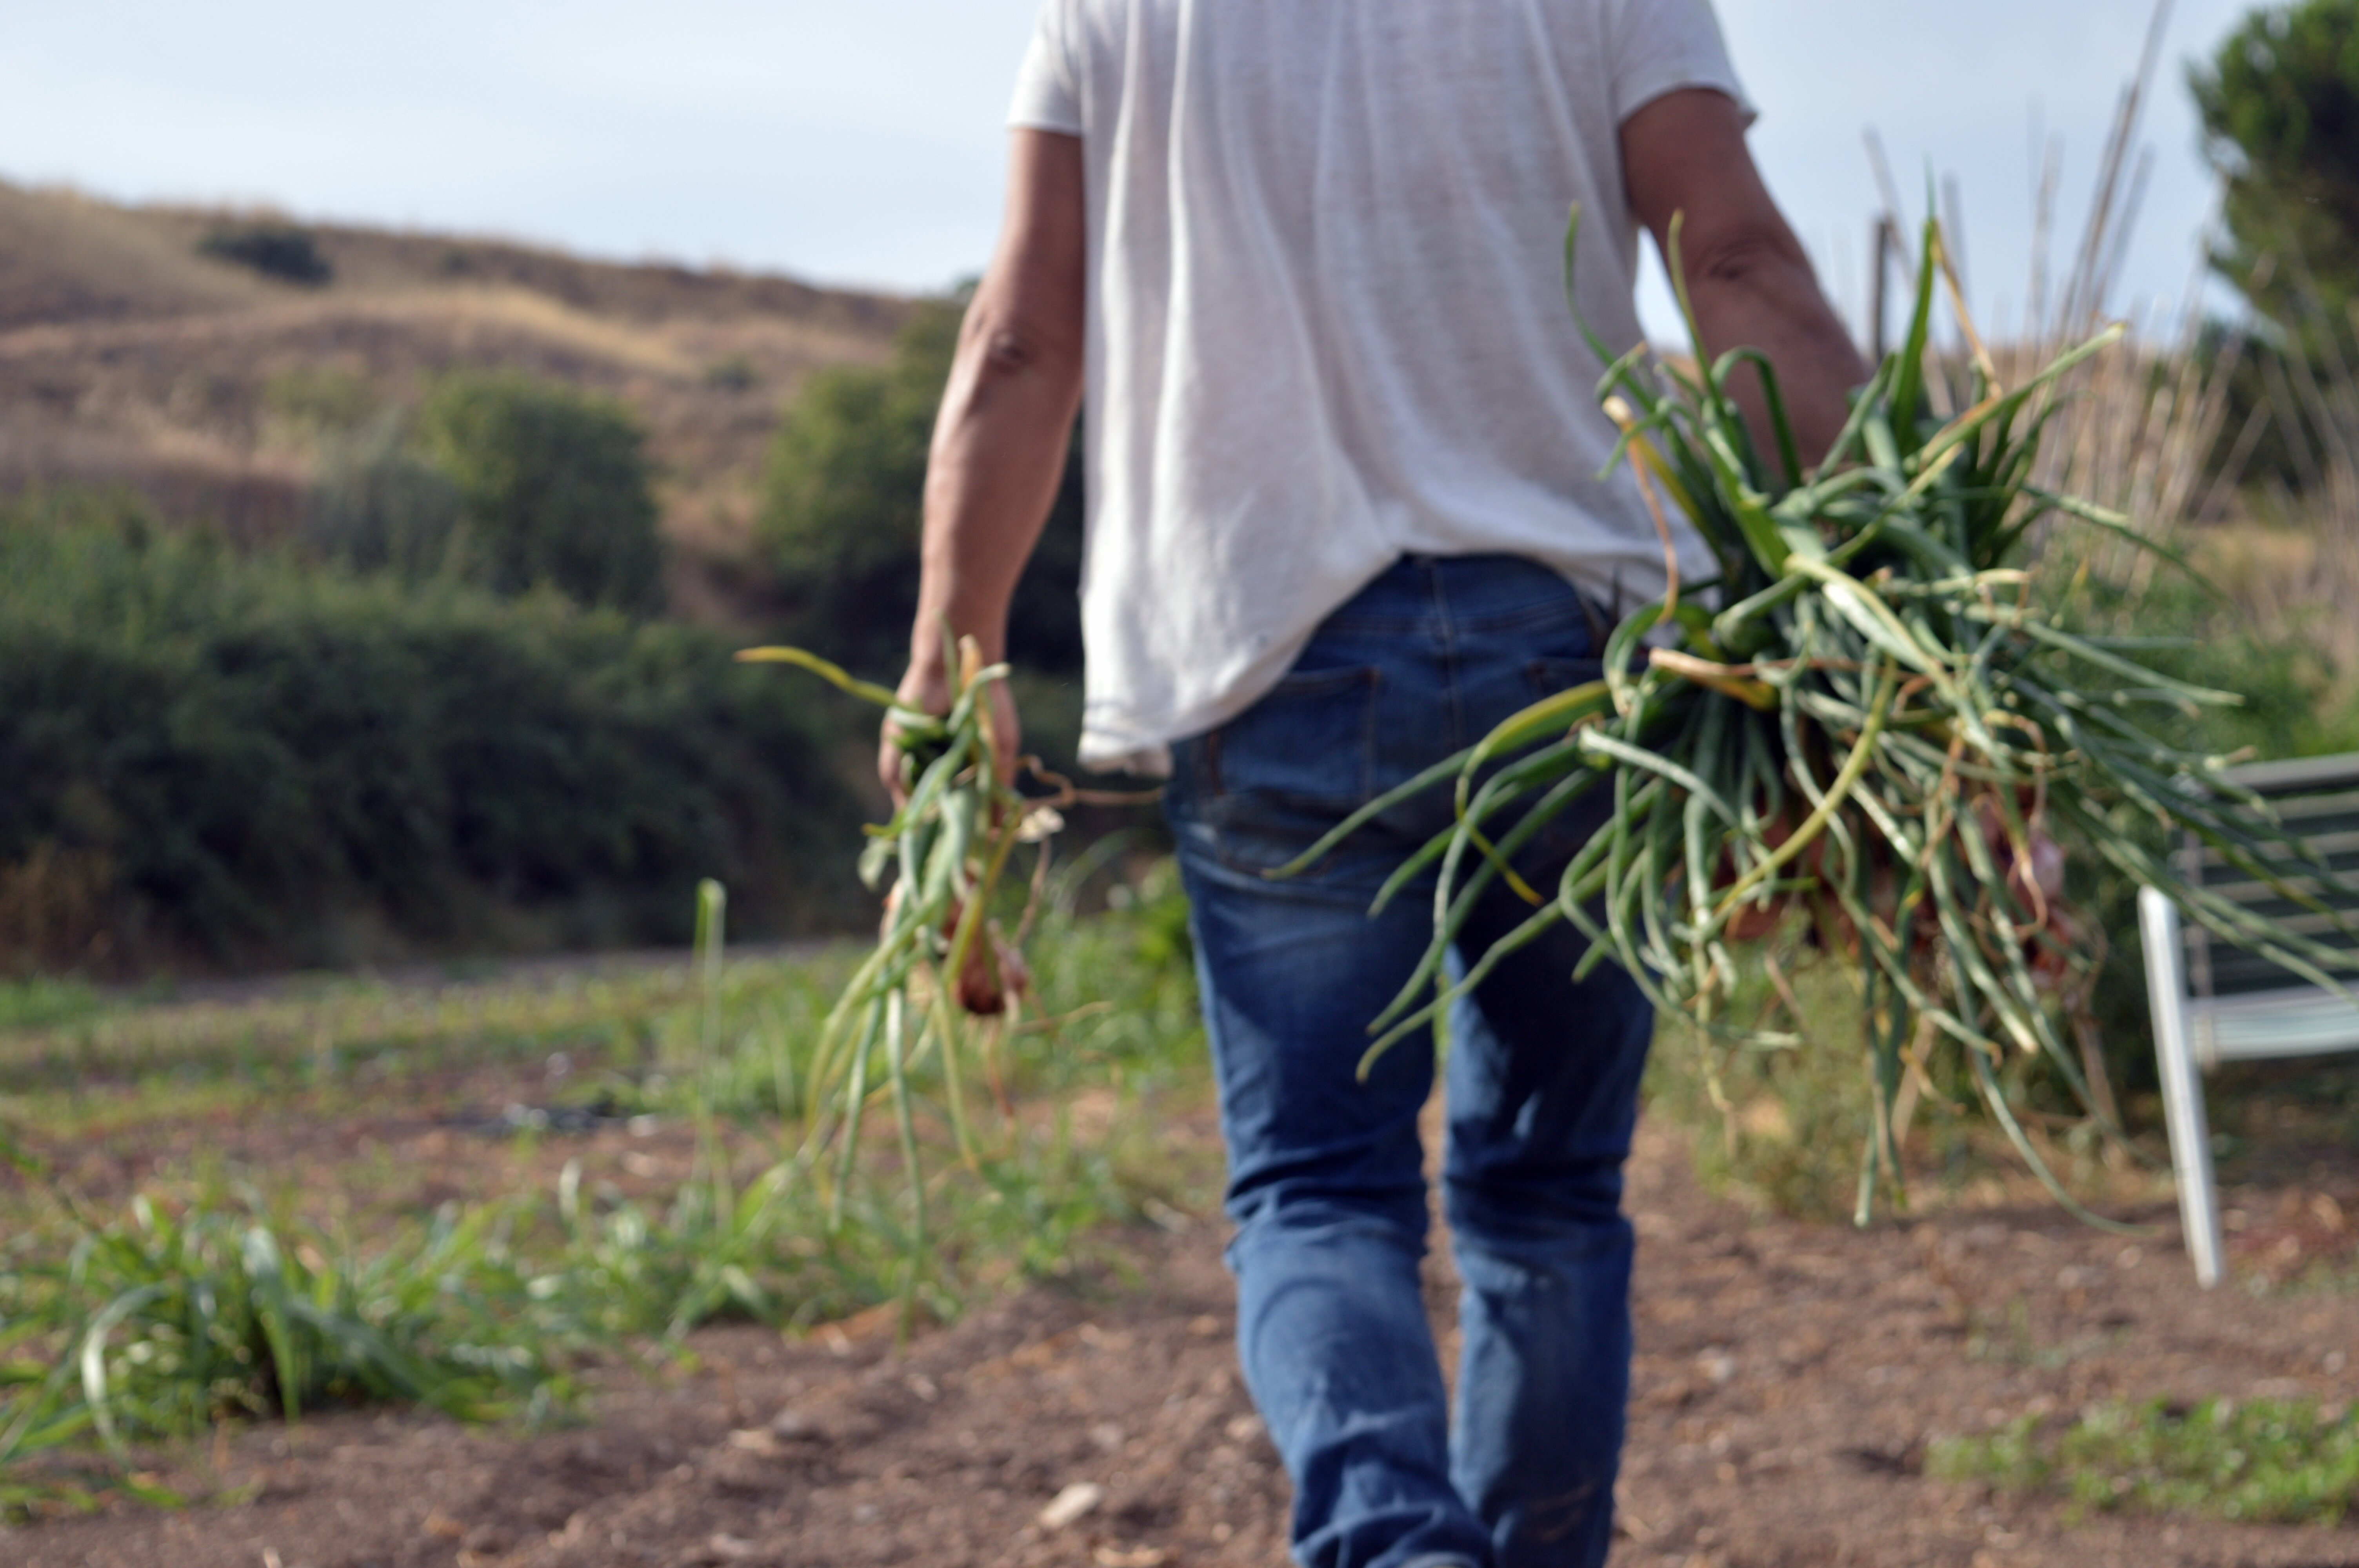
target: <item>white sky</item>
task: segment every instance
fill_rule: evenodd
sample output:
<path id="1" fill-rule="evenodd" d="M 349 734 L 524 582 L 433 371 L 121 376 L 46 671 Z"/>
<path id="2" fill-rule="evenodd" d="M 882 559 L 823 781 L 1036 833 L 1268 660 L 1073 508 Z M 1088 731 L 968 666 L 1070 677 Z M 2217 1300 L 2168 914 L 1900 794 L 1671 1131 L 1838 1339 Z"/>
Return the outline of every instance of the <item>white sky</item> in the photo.
<path id="1" fill-rule="evenodd" d="M 0 10 L 0 177 L 129 200 L 265 201 L 301 215 L 506 234 L 603 254 L 780 269 L 821 281 L 929 289 L 981 267 L 998 216 L 1004 109 L 1035 0 L 418 0 L 401 6 L 321 5 L 320 0 L 9 0 Z M 1928 164 L 1962 184 L 1969 284 L 1982 313 L 2004 317 L 2019 307 L 2028 251 L 2033 116 L 2064 139 L 2066 220 L 2077 226 L 2119 87 L 2135 67 L 2151 0 L 1718 0 L 1737 63 L 1761 109 L 1755 151 L 1834 294 L 1860 297 L 1873 190 L 1861 133 L 1880 129 L 1906 200 L 1919 201 Z M 2212 197 L 2182 81 L 2184 60 L 2216 43 L 2244 7 L 2237 0 L 2178 0 L 2145 138 L 2158 160 L 2119 308 L 2184 292 Z M 1649 324 L 1668 325 L 1656 290 Z"/>

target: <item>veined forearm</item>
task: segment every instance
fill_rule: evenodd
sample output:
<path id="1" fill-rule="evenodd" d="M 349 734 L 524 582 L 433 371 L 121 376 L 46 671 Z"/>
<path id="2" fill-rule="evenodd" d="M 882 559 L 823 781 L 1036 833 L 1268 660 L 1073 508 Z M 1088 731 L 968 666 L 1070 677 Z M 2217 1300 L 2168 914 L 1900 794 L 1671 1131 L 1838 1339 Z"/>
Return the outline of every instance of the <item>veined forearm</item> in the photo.
<path id="1" fill-rule="evenodd" d="M 1621 132 L 1625 170 L 1634 210 L 1669 255 L 1679 253 L 1706 352 L 1716 357 L 1740 346 L 1759 349 L 1774 368 L 1781 397 L 1806 465 L 1823 457 L 1848 416 L 1847 393 L 1867 380 L 1869 372 L 1819 289 L 1806 255 L 1759 177 L 1745 143 L 1745 116 L 1734 99 L 1707 88 L 1665 93 L 1626 119 Z M 1758 373 L 1747 367 L 1733 378 L 1733 389 L 1760 450 L 1776 450 Z"/>
<path id="2" fill-rule="evenodd" d="M 1081 359 L 1072 346 L 1050 342 L 1001 319 L 1001 305 L 987 293 L 979 296 L 969 316 L 935 429 L 926 488 L 919 611 L 912 632 L 912 665 L 937 665 L 943 656 L 942 631 L 945 622 L 954 636 L 973 635 L 987 658 L 996 660 L 1005 651 L 1008 606 L 1017 580 L 1054 501 L 1082 390 Z"/>
<path id="3" fill-rule="evenodd" d="M 993 265 L 968 310 L 934 433 L 924 499 L 922 578 L 905 697 L 930 697 L 943 672 L 945 625 L 953 638 L 973 635 L 994 663 L 1005 654 L 1009 600 L 1054 501 L 1083 388 L 1085 218 L 1081 144 L 1072 136 L 1026 129 L 1014 135 L 1007 219 Z"/>
<path id="4" fill-rule="evenodd" d="M 1715 357 L 1741 345 L 1760 349 L 1775 369 L 1779 393 L 1805 465 L 1817 463 L 1839 435 L 1848 412 L 1847 393 L 1867 381 L 1870 372 L 1826 301 L 1798 246 L 1791 255 L 1775 252 L 1723 262 L 1719 268 L 1690 280 L 1690 294 L 1707 349 Z M 1731 389 L 1762 452 L 1776 450 L 1758 373 L 1746 366 L 1732 378 Z"/>

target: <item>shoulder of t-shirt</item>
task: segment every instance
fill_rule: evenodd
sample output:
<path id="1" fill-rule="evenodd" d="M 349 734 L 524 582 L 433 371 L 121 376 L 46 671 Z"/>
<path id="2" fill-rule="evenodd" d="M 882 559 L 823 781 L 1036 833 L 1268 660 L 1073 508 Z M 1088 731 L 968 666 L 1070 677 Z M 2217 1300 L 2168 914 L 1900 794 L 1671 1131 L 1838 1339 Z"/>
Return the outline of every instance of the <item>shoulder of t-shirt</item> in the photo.
<path id="1" fill-rule="evenodd" d="M 1662 95 L 1689 87 L 1721 91 L 1739 103 L 1749 123 L 1757 114 L 1745 92 L 1711 0 L 1601 0 L 1606 47 L 1610 52 L 1615 118 L 1621 121 Z"/>
<path id="2" fill-rule="evenodd" d="M 1074 49 L 1080 32 L 1073 12 L 1078 0 L 1042 0 L 1018 80 L 1016 100 L 1008 114 L 1011 128 L 1044 130 L 1076 135 L 1082 134 L 1082 63 Z"/>

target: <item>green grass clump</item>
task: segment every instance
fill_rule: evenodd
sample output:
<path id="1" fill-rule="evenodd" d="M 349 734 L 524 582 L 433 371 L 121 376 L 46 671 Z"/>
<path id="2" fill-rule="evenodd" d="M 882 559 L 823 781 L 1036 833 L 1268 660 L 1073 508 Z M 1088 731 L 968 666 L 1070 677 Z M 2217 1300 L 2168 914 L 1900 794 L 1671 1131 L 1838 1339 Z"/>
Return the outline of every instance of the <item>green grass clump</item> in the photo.
<path id="1" fill-rule="evenodd" d="M 141 1195 L 112 1221 L 70 1209 L 46 1232 L 16 1238 L 0 1266 L 0 1466 L 92 1434 L 120 1454 L 131 1442 L 190 1434 L 225 1417 L 298 1416 L 330 1405 L 396 1400 L 475 1420 L 549 1408 L 561 1389 L 543 1326 L 530 1321 L 536 1295 L 503 1234 L 514 1217 L 503 1207 L 445 1211 L 417 1234 L 364 1250 L 318 1227 L 279 1226 L 259 1212 L 197 1207 L 177 1212 Z"/>
<path id="2" fill-rule="evenodd" d="M 2359 1499 L 2359 1411 L 2324 1411 L 2313 1403 L 2257 1400 L 2242 1402 L 2207 1400 L 2190 1406 L 2166 1401 L 2099 1407 L 2066 1427 L 2049 1426 L 2029 1416 L 1989 1433 L 1939 1442 L 1929 1454 L 1928 1473 L 1946 1479 L 1984 1481 L 2006 1489 L 2050 1493 L 2068 1498 L 2077 1509 L 2203 1513 L 2239 1522 L 2337 1525 Z"/>
<path id="3" fill-rule="evenodd" d="M 103 1012 L 106 1005 L 97 991 L 85 981 L 36 976 L 18 980 L 0 980 L 0 1033 L 73 1024 Z"/>
<path id="4" fill-rule="evenodd" d="M 47 1097 L 78 1038 L 153 1111 L 169 1116 L 175 1089 L 213 1115 L 225 1091 L 255 1108 L 314 1104 L 324 1080 L 350 1079 L 381 1099 L 408 1074 L 562 1050 L 571 1064 L 559 1098 L 697 1131 L 692 1173 L 675 1189 L 629 1195 L 571 1161 L 551 1186 L 439 1209 L 428 1224 L 379 1213 L 358 1190 L 341 1213 L 332 1178 L 272 1206 L 249 1194 L 273 1173 L 243 1169 L 163 1184 L 101 1211 L 49 1176 L 24 1145 L 73 1137 L 45 1098 L 0 1102 L 0 1155 L 22 1175 L 0 1209 L 0 1511 L 23 1515 L 88 1498 L 91 1484 L 143 1495 L 130 1445 L 192 1437 L 222 1419 L 268 1419 L 343 1404 L 390 1400 L 473 1419 L 535 1417 L 564 1407 L 584 1360 L 671 1351 L 698 1325 L 727 1317 L 799 1330 L 899 1298 L 938 1320 L 1013 1284 L 1092 1275 L 1117 1260 L 1105 1238 L 1139 1220 L 1175 1226 L 1209 1201 L 1211 1162 L 1174 1144 L 1167 1106 L 1200 1103 L 1205 1073 L 1181 896 L 1168 864 L 1125 890 L 1119 913 L 1078 920 L 1053 892 L 1040 901 L 1030 1009 L 998 1022 L 973 1093 L 989 1102 L 961 1159 L 937 1064 L 915 1063 L 903 1086 L 908 1141 L 874 1141 L 849 1167 L 799 1159 L 813 1119 L 842 1104 L 819 1071 L 826 1018 L 854 961 L 848 952 L 727 961 L 720 943 L 720 890 L 706 891 L 703 948 L 689 968 L 581 984 L 462 987 L 439 996 L 355 984 L 242 1009 L 118 1006 L 103 1018 L 0 1043 L 0 1090 L 23 1040 L 43 1041 L 12 1072 Z M 927 1176 L 931 1242 L 920 1251 L 906 1182 L 910 1146 Z M 883 1073 L 870 1080 L 868 1115 L 895 1115 Z M 94 1444 L 116 1461 L 99 1483 L 89 1470 Z"/>

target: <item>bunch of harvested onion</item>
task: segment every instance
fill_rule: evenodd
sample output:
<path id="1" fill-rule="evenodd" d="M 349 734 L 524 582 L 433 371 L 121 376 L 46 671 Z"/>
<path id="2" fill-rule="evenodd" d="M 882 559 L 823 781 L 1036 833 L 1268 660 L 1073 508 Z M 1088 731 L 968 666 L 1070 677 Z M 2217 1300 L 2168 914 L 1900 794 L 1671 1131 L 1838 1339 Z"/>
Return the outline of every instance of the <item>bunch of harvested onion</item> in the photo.
<path id="1" fill-rule="evenodd" d="M 955 644 L 955 686 L 949 713 L 934 716 L 901 707 L 894 694 L 800 648 L 766 647 L 743 651 L 740 661 L 794 664 L 888 711 L 904 752 L 906 798 L 887 823 L 871 827 L 859 869 L 864 882 L 887 893 L 880 935 L 826 1018 L 801 1096 L 807 1120 L 795 1167 L 819 1172 L 832 1151 L 832 1214 L 838 1224 L 854 1177 L 866 1108 L 880 1089 L 888 1094 L 896 1118 L 910 1213 L 909 1303 L 928 1248 L 925 1174 L 919 1161 L 912 1092 L 915 1073 L 929 1061 L 938 1064 L 942 1097 L 961 1159 L 973 1167 L 979 1158 L 966 1097 L 970 1056 L 990 1072 L 989 1035 L 975 1035 L 973 1017 L 1001 1015 L 1017 1007 L 1029 983 L 1019 948 L 1048 866 L 1047 837 L 1060 826 L 1058 808 L 1075 796 L 1062 780 L 1033 767 L 1060 790 L 1048 796 L 1025 796 L 1009 781 L 989 719 L 991 688 L 1008 676 L 1006 665 L 984 665 L 972 638 Z M 989 914 L 1018 843 L 1038 843 L 1032 903 L 1016 934 L 1004 933 Z"/>
<path id="2" fill-rule="evenodd" d="M 1859 1217 L 1900 1171 L 1892 1110 L 1920 1021 L 1929 1044 L 1961 1052 L 1992 1114 L 2057 1197 L 2072 1204 L 2023 1131 L 1994 1071 L 2007 1049 L 2046 1054 L 2088 1104 L 2090 1087 L 2059 1025 L 2058 979 L 2089 964 L 2084 931 L 2062 904 L 2060 838 L 2086 847 L 2134 880 L 2164 890 L 2190 917 L 2321 984 L 2347 957 L 2208 892 L 2107 820 L 2114 803 L 2131 802 L 2170 835 L 2191 834 L 2243 872 L 2319 913 L 2332 874 L 2222 773 L 2228 759 L 2176 752 L 2138 721 L 2140 709 L 2239 702 L 2139 665 L 2135 645 L 2071 633 L 2041 606 L 2024 541 L 2040 518 L 2059 515 L 2149 544 L 2124 517 L 2032 483 L 2038 445 L 2068 372 L 2122 335 L 2116 327 L 2008 389 L 1972 330 L 1936 226 L 1928 224 L 1908 339 L 1876 371 L 1829 453 L 1806 470 L 1766 358 L 1740 348 L 1688 374 L 1637 350 L 1612 362 L 1600 390 L 1665 538 L 1670 589 L 1619 625 L 1604 652 L 1604 679 L 1535 704 L 1471 748 L 1359 811 L 1293 867 L 1299 871 L 1403 797 L 1453 784 L 1457 822 L 1397 869 L 1378 905 L 1435 870 L 1433 942 L 1420 968 L 1375 1025 L 1369 1060 L 1481 983 L 1502 957 L 1565 922 L 1591 939 L 1585 964 L 1618 959 L 1664 1012 L 1754 1044 L 1799 1045 L 1799 1037 L 1731 1022 L 1737 947 L 1799 904 L 1824 946 L 1858 965 L 1879 1114 L 1863 1156 Z M 1613 792 L 1613 817 L 1547 890 L 1529 887 L 1514 865 L 1519 849 L 1593 788 Z M 1945 422 L 1927 413 L 1937 279 L 1944 281 L 1972 355 L 1970 406 Z M 1537 908 L 1527 923 L 1443 985 L 1442 964 L 1477 898 L 1501 878 Z M 1711 546 L 1718 575 L 1681 589 L 1663 508 L 1668 500 Z M 1760 451 L 1729 390 L 1740 371 L 1759 375 L 1775 449 Z"/>

